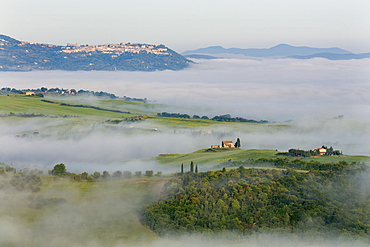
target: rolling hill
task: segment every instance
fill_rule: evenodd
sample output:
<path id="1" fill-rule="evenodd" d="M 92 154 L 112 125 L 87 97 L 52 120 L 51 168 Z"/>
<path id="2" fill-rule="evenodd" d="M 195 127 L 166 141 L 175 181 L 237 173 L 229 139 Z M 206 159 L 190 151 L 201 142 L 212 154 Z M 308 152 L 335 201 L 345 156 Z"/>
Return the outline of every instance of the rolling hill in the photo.
<path id="1" fill-rule="evenodd" d="M 105 70 L 112 71 L 117 70 L 136 71 L 179 70 L 188 67 L 191 61 L 162 44 L 154 45 L 139 43 L 125 43 L 97 45 L 88 45 L 68 44 L 64 46 L 59 45 L 35 43 L 20 41 L 5 35 L 0 35 L 0 71 L 18 71 L 41 70 L 68 70 L 72 71 L 81 70 L 85 71 L 98 70 Z"/>

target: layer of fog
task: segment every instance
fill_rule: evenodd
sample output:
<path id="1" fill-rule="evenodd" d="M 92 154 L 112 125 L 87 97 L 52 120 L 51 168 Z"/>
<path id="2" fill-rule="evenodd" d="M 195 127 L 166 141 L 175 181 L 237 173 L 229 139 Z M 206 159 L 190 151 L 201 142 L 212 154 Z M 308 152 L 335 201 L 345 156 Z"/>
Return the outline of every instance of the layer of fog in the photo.
<path id="1" fill-rule="evenodd" d="M 228 113 L 238 116 L 260 120 L 281 121 L 309 116 L 330 117 L 340 115 L 344 115 L 350 119 L 369 121 L 369 99 L 367 94 L 370 90 L 370 59 L 339 61 L 332 61 L 320 58 L 307 60 L 283 59 L 224 59 L 201 61 L 182 71 L 134 72 L 124 72 L 120 71 L 110 72 L 99 71 L 85 72 L 42 71 L 21 73 L 17 72 L 0 73 L 1 86 L 24 88 L 52 87 L 81 89 L 97 91 L 106 91 L 121 96 L 145 98 L 174 106 L 173 111 L 183 111 L 183 113 L 213 116 Z"/>
<path id="2" fill-rule="evenodd" d="M 272 149 L 284 152 L 292 148 L 309 150 L 326 145 L 340 150 L 345 154 L 370 155 L 369 143 L 370 125 L 342 119 L 312 120 L 291 123 L 292 125 L 285 128 L 278 125 L 261 125 L 255 126 L 251 129 L 241 125 L 233 125 L 232 129 L 225 127 L 208 127 L 191 130 L 161 126 L 154 121 L 147 120 L 139 123 L 123 123 L 115 125 L 95 124 L 70 125 L 67 118 L 55 119 L 34 118 L 10 125 L 7 120 L 0 119 L 0 142 L 4 144 L 0 150 L 1 161 L 12 165 L 18 169 L 26 167 L 49 170 L 56 164 L 64 163 L 69 171 L 79 173 L 86 171 L 90 173 L 107 170 L 111 172 L 128 170 L 133 172 L 151 169 L 157 171 L 170 172 L 177 171 L 180 167 L 165 168 L 151 160 L 142 160 L 155 157 L 161 154 L 178 154 L 191 152 L 218 144 L 223 140 L 235 140 L 240 137 L 243 149 Z"/>
<path id="3" fill-rule="evenodd" d="M 67 125 L 69 119 L 29 119 L 15 125 L 4 119 L 0 119 L 0 141 L 4 144 L 0 150 L 0 161 L 22 167 L 30 165 L 47 170 L 59 163 L 65 163 L 71 172 L 88 172 L 101 171 L 158 169 L 155 163 L 149 162 L 122 163 L 122 161 L 145 159 L 168 153 L 186 153 L 209 147 L 213 144 L 219 144 L 223 140 L 235 140 L 238 136 L 242 142 L 242 148 L 262 148 L 286 151 L 290 148 L 312 149 L 325 145 L 342 150 L 344 154 L 370 155 L 369 143 L 370 100 L 368 96 L 370 89 L 370 59 L 342 61 L 333 61 L 322 59 L 301 60 L 287 59 L 221 59 L 219 60 L 199 61 L 187 69 L 180 71 L 138 72 L 104 72 L 100 71 L 84 72 L 46 71 L 0 73 L 1 87 L 22 88 L 56 87 L 80 90 L 104 91 L 121 96 L 147 98 L 166 105 L 154 110 L 211 116 L 229 113 L 233 116 L 238 116 L 256 120 L 265 119 L 291 125 L 291 128 L 268 128 L 262 127 L 253 131 L 241 127 L 232 129 L 216 128 L 195 129 L 194 132 L 205 130 L 213 131 L 211 135 L 194 134 L 190 131 L 177 131 L 173 128 L 165 128 L 149 121 L 133 125 L 120 125 L 118 130 L 103 131 L 92 124 L 83 126 Z M 15 135 L 35 131 L 40 132 L 40 137 L 20 138 Z M 41 138 L 47 128 L 50 133 L 45 137 Z M 331 119 L 340 115 L 344 115 L 344 119 Z M 95 98 L 89 98 L 89 103 L 93 102 Z"/>
<path id="4" fill-rule="evenodd" d="M 153 185 L 152 190 L 139 188 L 131 184 L 112 180 L 108 182 L 98 182 L 83 192 L 79 185 L 72 182 L 53 185 L 35 195 L 45 198 L 65 198 L 65 203 L 39 209 L 30 209 L 30 194 L 26 192 L 19 192 L 10 188 L 0 190 L 0 196 L 1 200 L 0 207 L 2 213 L 0 217 L 0 246 L 36 246 L 40 247 L 49 246 L 69 246 L 73 247 L 86 246 L 110 246 L 119 247 L 144 246 L 153 247 L 166 246 L 175 247 L 179 246 L 196 247 L 204 246 L 265 247 L 291 247 L 295 246 L 330 247 L 368 246 L 364 239 L 357 241 L 355 236 L 351 240 L 328 233 L 321 232 L 321 237 L 308 234 L 304 237 L 291 234 L 274 234 L 258 233 L 248 236 L 242 237 L 232 233 L 217 233 L 217 236 L 203 236 L 199 234 L 189 234 L 181 237 L 177 236 L 175 238 L 170 236 L 160 239 L 151 232 L 138 224 L 138 217 L 143 205 L 155 199 L 156 189 Z M 368 179 L 367 176 L 360 179 Z M 366 188 L 366 194 L 370 191 Z"/>
<path id="5" fill-rule="evenodd" d="M 226 233 L 218 232 L 215 236 L 198 234 L 187 234 L 183 236 L 169 236 L 159 239 L 154 233 L 140 225 L 138 219 L 143 206 L 157 199 L 158 193 L 163 183 L 140 181 L 142 186 L 137 186 L 139 181 L 127 181 L 118 179 L 96 182 L 85 188 L 76 183 L 67 180 L 63 182 L 59 179 L 44 185 L 42 191 L 32 194 L 25 191 L 20 192 L 10 186 L 8 178 L 0 177 L 1 188 L 0 193 L 0 211 L 4 212 L 0 216 L 0 246 L 36 246 L 40 247 L 49 246 L 69 246 L 73 247 L 86 246 L 108 246 L 119 247 L 144 246 L 153 247 L 166 246 L 175 247 L 179 246 L 196 247 L 206 246 L 291 247 L 295 246 L 330 247 L 368 246 L 368 239 L 355 236 L 345 235 L 349 238 L 332 233 L 322 231 L 322 224 L 318 221 L 320 232 L 311 233 L 310 229 L 316 229 L 310 222 L 305 235 L 299 235 L 287 233 L 267 233 L 266 230 L 242 237 L 232 232 Z M 366 172 L 350 178 L 352 185 L 348 188 L 353 193 L 343 193 L 354 198 L 360 197 L 369 198 L 369 173 Z M 46 199 L 55 198 L 65 198 L 65 203 L 34 209 L 31 205 L 30 195 L 39 196 Z M 320 196 L 339 197 L 335 200 L 351 200 L 351 198 L 342 198 L 341 195 L 330 194 L 330 187 Z"/>

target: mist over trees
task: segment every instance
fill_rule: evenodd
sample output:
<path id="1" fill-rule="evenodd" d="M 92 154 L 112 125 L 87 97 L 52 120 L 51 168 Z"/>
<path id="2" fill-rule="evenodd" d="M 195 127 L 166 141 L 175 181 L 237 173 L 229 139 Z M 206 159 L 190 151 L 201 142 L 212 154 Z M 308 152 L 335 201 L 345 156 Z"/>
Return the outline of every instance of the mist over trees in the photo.
<path id="1" fill-rule="evenodd" d="M 242 165 L 237 169 L 204 172 L 196 174 L 192 172 L 177 175 L 166 184 L 162 195 L 162 199 L 144 208 L 142 222 L 161 236 L 194 233 L 217 234 L 223 231 L 233 231 L 243 235 L 255 232 L 283 232 L 299 234 L 314 234 L 318 236 L 329 233 L 336 234 L 352 234 L 358 236 L 369 237 L 370 223 L 369 217 L 370 209 L 366 204 L 370 195 L 368 191 L 362 196 L 358 196 L 357 191 L 361 191 L 362 184 L 355 179 L 363 173 L 369 173 L 367 166 L 361 163 L 341 163 L 337 165 L 331 163 L 324 166 L 334 165 L 337 169 L 311 169 L 308 173 L 298 172 L 292 169 L 283 170 L 245 169 Z"/>

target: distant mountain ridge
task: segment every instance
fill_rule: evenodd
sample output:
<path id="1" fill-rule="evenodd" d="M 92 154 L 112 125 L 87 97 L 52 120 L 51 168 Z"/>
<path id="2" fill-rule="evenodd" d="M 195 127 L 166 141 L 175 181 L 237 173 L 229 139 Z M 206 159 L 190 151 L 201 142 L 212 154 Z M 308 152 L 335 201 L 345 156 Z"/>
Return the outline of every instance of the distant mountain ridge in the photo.
<path id="1" fill-rule="evenodd" d="M 161 44 L 155 45 L 140 43 L 127 43 L 96 45 L 88 45 L 68 44 L 65 46 L 58 45 L 23 42 L 5 35 L 0 35 L 0 71 L 18 71 L 41 70 L 82 70 L 86 71 L 97 70 L 115 70 L 138 71 L 171 70 L 180 70 L 189 66 L 190 60 Z"/>
<path id="2" fill-rule="evenodd" d="M 256 48 L 243 49 L 239 48 L 224 48 L 221 46 L 212 46 L 184 52 L 182 54 L 188 57 L 193 56 L 197 54 L 208 55 L 218 55 L 219 58 L 223 55 L 241 55 L 249 57 L 284 57 L 300 59 L 307 59 L 316 57 L 320 57 L 334 60 L 355 59 L 369 58 L 369 53 L 359 54 L 355 54 L 349 51 L 339 48 L 335 47 L 329 48 L 319 48 L 304 46 L 294 46 L 286 44 L 279 44 L 279 45 L 269 48 L 256 49 Z"/>
<path id="3" fill-rule="evenodd" d="M 351 53 L 345 54 L 324 53 L 318 53 L 316 54 L 309 55 L 303 56 L 296 55 L 294 56 L 289 56 L 289 58 L 302 59 L 321 58 L 325 58 L 331 60 L 342 60 L 359 59 L 370 58 L 370 53 L 355 54 Z"/>

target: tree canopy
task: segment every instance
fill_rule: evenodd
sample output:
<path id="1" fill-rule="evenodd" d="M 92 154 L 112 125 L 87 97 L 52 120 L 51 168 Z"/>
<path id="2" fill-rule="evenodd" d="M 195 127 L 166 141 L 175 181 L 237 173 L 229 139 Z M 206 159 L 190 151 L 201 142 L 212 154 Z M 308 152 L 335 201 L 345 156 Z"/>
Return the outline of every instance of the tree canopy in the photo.
<path id="1" fill-rule="evenodd" d="M 52 171 L 52 174 L 56 176 L 61 176 L 66 175 L 67 172 L 65 164 L 61 163 L 56 165 L 55 165 Z"/>
<path id="2" fill-rule="evenodd" d="M 161 236 L 169 234 L 204 233 L 216 234 L 221 231 L 231 231 L 245 234 L 260 231 L 282 231 L 300 233 L 304 234 L 308 232 L 320 234 L 324 231 L 339 234 L 349 233 L 359 236 L 365 236 L 370 237 L 370 208 L 369 204 L 370 192 L 364 190 L 359 177 L 368 171 L 365 165 L 361 163 L 350 163 L 342 162 L 337 166 L 341 169 L 324 170 L 314 169 L 306 173 L 301 172 L 291 169 L 282 170 L 266 169 L 247 169 L 241 166 L 237 169 L 202 172 L 197 174 L 189 172 L 177 175 L 165 185 L 161 200 L 144 207 L 142 218 L 143 223 Z"/>

